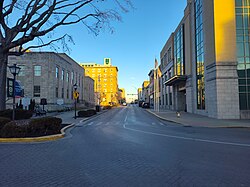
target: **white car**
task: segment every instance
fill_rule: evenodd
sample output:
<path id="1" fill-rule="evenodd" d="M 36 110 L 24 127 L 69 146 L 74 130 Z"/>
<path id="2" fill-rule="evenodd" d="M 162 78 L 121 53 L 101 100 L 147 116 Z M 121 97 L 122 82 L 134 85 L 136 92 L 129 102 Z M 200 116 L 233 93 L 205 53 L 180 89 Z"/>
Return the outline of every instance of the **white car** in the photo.
<path id="1" fill-rule="evenodd" d="M 122 105 L 124 106 L 127 106 L 127 103 L 125 102 L 124 101 Z"/>

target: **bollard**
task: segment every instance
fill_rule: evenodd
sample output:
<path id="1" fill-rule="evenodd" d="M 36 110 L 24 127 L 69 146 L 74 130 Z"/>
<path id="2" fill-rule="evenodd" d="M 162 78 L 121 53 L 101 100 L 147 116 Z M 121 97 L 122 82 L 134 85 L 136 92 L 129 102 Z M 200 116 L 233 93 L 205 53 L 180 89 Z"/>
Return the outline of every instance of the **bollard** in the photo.
<path id="1" fill-rule="evenodd" d="M 180 118 L 181 114 L 178 110 L 176 113 L 177 114 L 177 118 Z"/>

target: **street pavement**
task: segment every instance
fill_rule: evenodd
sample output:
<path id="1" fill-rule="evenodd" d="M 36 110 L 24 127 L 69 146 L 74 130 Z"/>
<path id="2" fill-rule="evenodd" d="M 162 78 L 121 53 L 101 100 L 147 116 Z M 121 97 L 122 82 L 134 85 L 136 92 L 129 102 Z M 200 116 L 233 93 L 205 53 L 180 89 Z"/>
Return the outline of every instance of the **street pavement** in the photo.
<path id="1" fill-rule="evenodd" d="M 196 114 L 193 114 L 185 112 L 180 112 L 180 116 L 178 117 L 176 112 L 174 111 L 168 110 L 164 110 L 156 111 L 153 109 L 147 109 L 147 111 L 152 113 L 158 117 L 164 120 L 174 122 L 183 125 L 196 127 L 200 127 L 219 128 L 250 128 L 250 120 L 248 119 L 237 119 L 239 120 L 233 119 L 219 119 L 211 118 L 209 117 Z"/>
<path id="2" fill-rule="evenodd" d="M 232 128 L 207 128 L 184 126 L 161 120 L 143 109 L 136 106 L 131 105 L 126 107 L 115 108 L 107 112 L 83 122 L 78 123 L 74 128 L 67 132 L 67 137 L 56 141 L 40 143 L 17 143 L 13 144 L 7 143 L 0 144 L 0 187 L 11 186 L 36 186 L 113 186 L 117 187 L 122 186 L 214 186 L 250 186 L 250 131 L 248 128 L 244 129 Z"/>

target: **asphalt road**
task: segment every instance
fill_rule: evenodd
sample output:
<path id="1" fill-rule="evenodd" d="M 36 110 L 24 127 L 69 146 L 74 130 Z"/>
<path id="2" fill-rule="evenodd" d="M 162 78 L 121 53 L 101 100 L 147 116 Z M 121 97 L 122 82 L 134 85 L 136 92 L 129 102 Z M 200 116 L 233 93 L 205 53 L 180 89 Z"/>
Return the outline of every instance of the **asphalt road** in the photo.
<path id="1" fill-rule="evenodd" d="M 113 109 L 88 121 L 79 124 L 69 132 L 66 138 L 52 142 L 38 143 L 0 144 L 0 186 L 26 186 L 64 186 L 68 187 L 75 186 L 167 186 L 250 186 L 250 129 L 220 129 L 198 128 L 178 125 L 162 121 L 137 106 L 128 106 L 119 108 Z"/>

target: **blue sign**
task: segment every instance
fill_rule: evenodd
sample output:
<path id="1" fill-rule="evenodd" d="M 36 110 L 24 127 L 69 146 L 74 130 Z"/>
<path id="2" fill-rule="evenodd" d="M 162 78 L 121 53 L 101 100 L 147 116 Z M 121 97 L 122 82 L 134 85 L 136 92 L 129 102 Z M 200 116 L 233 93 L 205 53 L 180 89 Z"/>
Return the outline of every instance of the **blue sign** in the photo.
<path id="1" fill-rule="evenodd" d="M 15 81 L 15 97 L 23 97 L 24 95 L 24 90 L 23 90 L 21 85 L 20 82 L 21 81 Z M 13 91 L 13 86 L 14 80 L 10 78 L 8 78 L 7 81 L 7 97 L 13 97 L 14 92 L 13 94 L 14 89 Z"/>
<path id="2" fill-rule="evenodd" d="M 21 86 L 20 81 L 15 81 L 15 96 L 18 97 L 23 97 L 24 96 L 24 92 Z"/>

